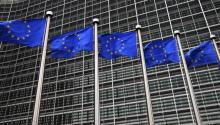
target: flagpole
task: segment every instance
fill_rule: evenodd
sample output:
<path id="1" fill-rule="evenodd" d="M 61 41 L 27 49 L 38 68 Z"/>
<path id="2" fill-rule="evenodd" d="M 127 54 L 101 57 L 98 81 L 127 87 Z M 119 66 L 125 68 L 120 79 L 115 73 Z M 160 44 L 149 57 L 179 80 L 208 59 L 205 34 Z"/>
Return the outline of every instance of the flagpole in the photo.
<path id="1" fill-rule="evenodd" d="M 216 42 L 216 36 L 213 34 L 211 34 L 210 37 L 212 41 L 212 43 L 216 52 L 218 60 L 219 64 L 220 62 L 220 55 Z"/>
<path id="2" fill-rule="evenodd" d="M 95 88 L 95 103 L 94 107 L 95 113 L 95 125 L 100 125 L 100 107 L 99 92 L 99 78 L 98 74 L 99 76 L 98 61 L 98 27 L 99 19 L 95 18 L 94 20 L 93 18 L 94 30 L 94 35 L 95 51 L 95 86 L 94 84 Z"/>
<path id="3" fill-rule="evenodd" d="M 186 62 L 183 51 L 182 46 L 181 44 L 179 34 L 180 36 L 180 32 L 181 31 L 177 30 L 175 31 L 174 32 L 174 33 L 176 37 L 179 49 L 181 56 L 181 60 L 183 64 L 184 70 L 185 72 L 188 85 L 190 94 L 193 107 L 193 109 L 196 119 L 197 125 L 202 125 L 201 119 L 199 111 L 197 104 L 196 99 L 193 88 L 189 74 L 188 68 L 187 67 Z"/>
<path id="4" fill-rule="evenodd" d="M 33 118 L 32 125 L 38 125 L 39 114 L 40 110 L 40 106 L 41 98 L 42 88 L 44 73 L 45 62 L 46 56 L 47 46 L 48 38 L 49 30 L 50 20 L 53 14 L 53 12 L 51 11 L 47 11 L 46 14 L 47 21 L 45 33 L 44 44 L 43 49 L 41 62 L 39 76 L 38 84 L 37 89 L 36 98 L 35 102 L 34 113 Z"/>
<path id="5" fill-rule="evenodd" d="M 142 42 L 141 31 L 141 25 L 136 25 L 136 28 L 138 36 L 139 42 L 140 50 L 142 65 L 143 74 L 144 78 L 145 92 L 146 100 L 147 104 L 148 116 L 149 125 L 154 125 L 154 120 L 152 106 L 151 98 L 150 93 L 149 85 L 147 76 L 146 67 L 143 48 Z"/>

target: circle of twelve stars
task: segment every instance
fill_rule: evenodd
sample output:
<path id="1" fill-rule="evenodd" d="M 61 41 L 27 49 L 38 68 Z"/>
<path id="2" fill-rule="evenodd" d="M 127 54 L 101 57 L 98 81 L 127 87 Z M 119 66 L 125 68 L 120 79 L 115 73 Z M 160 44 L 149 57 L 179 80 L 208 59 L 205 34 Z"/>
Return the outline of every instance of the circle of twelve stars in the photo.
<path id="1" fill-rule="evenodd" d="M 167 53 L 165 49 L 165 48 L 160 45 L 159 46 L 155 45 L 149 48 L 151 49 L 148 51 L 150 51 L 150 55 L 151 59 L 157 63 L 159 63 L 157 62 L 161 63 L 165 62 L 167 57 Z M 159 48 L 159 49 L 163 48 L 164 58 L 163 60 L 159 61 L 160 60 L 155 60 L 153 53 L 152 55 L 153 49 L 156 49 L 154 48 Z M 190 57 L 190 58 L 192 61 L 192 62 L 196 63 L 200 61 L 202 61 L 202 57 L 205 56 L 205 52 L 203 50 L 199 50 L 201 51 L 201 53 L 198 58 L 199 59 L 194 59 Z"/>
<path id="2" fill-rule="evenodd" d="M 125 44 L 123 39 L 118 38 L 114 37 L 116 36 L 112 37 L 112 34 L 109 39 L 109 40 L 106 41 L 105 44 L 106 51 L 110 54 L 111 54 L 111 55 L 120 53 L 125 47 Z M 76 51 L 80 49 L 79 48 L 77 45 L 76 48 L 72 50 L 68 48 L 65 44 L 66 38 L 68 37 L 64 37 L 63 39 L 62 37 L 62 45 L 65 50 L 67 50 L 67 52 L 72 53 L 78 52 Z M 112 51 L 110 48 L 110 44 L 109 46 L 110 42 L 117 42 L 115 41 L 119 41 L 121 42 L 120 45 L 120 49 L 115 51 Z M 73 34 L 79 43 L 80 39 L 80 35 L 76 33 L 74 34 Z"/>
<path id="3" fill-rule="evenodd" d="M 78 51 L 79 51 L 79 47 L 77 45 L 76 48 L 72 49 L 72 50 L 66 46 L 66 44 L 65 43 L 67 42 L 65 42 L 67 37 L 69 36 L 67 35 L 66 37 L 62 38 L 62 45 L 65 50 L 69 53 L 74 53 Z M 75 36 L 76 39 L 79 43 L 80 39 L 80 35 L 77 33 L 75 33 L 71 35 Z"/>
<path id="4" fill-rule="evenodd" d="M 200 54 L 198 58 L 192 58 L 190 55 L 190 60 L 192 60 L 192 62 L 196 63 L 201 62 L 204 60 L 201 58 L 206 56 L 206 55 L 204 51 L 204 49 L 203 51 L 200 47 L 199 52 L 200 50 Z"/>
<path id="5" fill-rule="evenodd" d="M 165 48 L 166 47 L 164 47 L 161 45 L 157 46 L 159 45 L 155 45 L 151 47 L 150 46 L 149 52 L 150 50 L 150 58 L 157 63 L 162 63 L 166 61 L 167 56 L 167 52 Z M 158 49 L 164 51 L 162 52 L 164 56 L 163 59 L 160 59 L 160 62 L 157 58 L 156 61 L 154 57 L 155 55 L 153 53 L 154 49 L 157 49 L 155 48 L 160 48 Z"/>
<path id="6" fill-rule="evenodd" d="M 105 45 L 105 49 L 110 55 L 122 53 L 120 52 L 123 51 L 125 48 L 125 43 L 123 42 L 126 42 L 122 39 L 121 39 L 118 37 L 111 35 L 110 36 L 110 37 L 107 41 L 106 39 Z M 116 42 L 119 41 L 120 43 L 120 48 L 119 49 L 114 51 L 112 50 L 111 50 L 110 46 L 110 42 Z"/>
<path id="7" fill-rule="evenodd" d="M 13 22 L 9 21 L 9 24 L 7 25 L 6 26 L 8 30 L 7 32 L 10 36 L 11 38 L 15 38 L 17 41 L 24 40 L 30 37 L 31 29 L 29 28 L 31 28 L 29 24 L 27 24 L 27 21 L 23 21 L 23 22 L 26 26 L 27 30 L 27 34 L 26 32 L 25 36 L 21 37 L 16 37 L 12 32 L 10 29 L 11 26 L 9 25 Z"/>

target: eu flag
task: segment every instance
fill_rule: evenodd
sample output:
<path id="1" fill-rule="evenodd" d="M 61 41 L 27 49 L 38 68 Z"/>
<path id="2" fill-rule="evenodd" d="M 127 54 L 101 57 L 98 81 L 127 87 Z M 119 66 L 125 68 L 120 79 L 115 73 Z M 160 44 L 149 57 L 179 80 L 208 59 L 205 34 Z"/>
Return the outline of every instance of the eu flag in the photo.
<path id="1" fill-rule="evenodd" d="M 136 38 L 136 33 L 134 32 L 126 32 L 124 33 L 116 33 L 100 35 L 99 37 L 100 45 L 100 50 L 99 54 L 104 58 L 111 60 L 111 59 L 115 59 L 121 56 L 127 56 L 131 58 L 136 57 L 137 55 Z"/>
<path id="2" fill-rule="evenodd" d="M 203 42 L 199 45 L 195 47 L 188 51 L 185 55 L 186 62 L 189 68 L 194 67 L 201 66 L 209 64 L 218 64 L 217 56 L 215 51 L 212 45 L 211 41 L 207 41 Z"/>
<path id="3" fill-rule="evenodd" d="M 172 63 L 179 63 L 180 60 L 179 59 L 178 51 L 176 43 L 176 39 L 173 37 L 169 37 L 167 38 L 153 41 L 145 45 L 144 50 L 146 65 L 148 67 L 153 67 L 157 65 L 167 64 Z"/>
<path id="4" fill-rule="evenodd" d="M 75 56 L 83 50 L 86 51 L 90 52 L 93 51 L 93 28 L 92 26 L 88 26 L 88 27 L 82 29 L 78 29 L 70 32 L 68 32 L 59 36 L 57 36 L 51 39 L 51 46 L 50 44 L 51 52 L 51 57 L 56 58 L 70 58 Z"/>
<path id="5" fill-rule="evenodd" d="M 5 42 L 19 44 L 31 47 L 40 46 L 43 44 L 45 28 L 46 26 L 46 20 L 44 19 L 28 19 L 26 20 L 17 20 L 0 22 L 0 41 Z"/>

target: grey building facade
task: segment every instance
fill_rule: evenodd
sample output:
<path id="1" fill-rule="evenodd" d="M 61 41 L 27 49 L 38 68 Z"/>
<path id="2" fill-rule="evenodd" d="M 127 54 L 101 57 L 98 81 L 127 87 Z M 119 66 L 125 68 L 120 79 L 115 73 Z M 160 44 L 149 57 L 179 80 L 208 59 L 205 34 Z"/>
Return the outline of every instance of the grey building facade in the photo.
<path id="1" fill-rule="evenodd" d="M 100 18 L 100 23 L 98 27 L 100 33 L 123 32 L 135 30 L 135 26 L 139 23 L 143 27 L 142 32 L 142 38 L 144 43 L 173 35 L 173 30 L 181 30 L 181 41 L 185 52 L 202 41 L 209 39 L 209 31 L 220 37 L 220 0 L 20 0 L 0 0 L 0 21 L 11 20 L 25 18 L 42 18 L 47 10 L 53 11 L 54 15 L 51 21 L 49 37 L 52 37 L 74 29 L 81 28 L 91 24 L 93 18 Z M 49 56 L 50 51 L 48 46 L 48 52 L 46 62 L 39 123 L 41 125 L 94 125 L 94 53 L 81 52 L 77 57 L 65 60 L 61 59 L 54 59 Z M 147 111 L 141 63 L 140 57 L 133 59 L 122 57 L 111 61 L 100 58 L 99 63 L 100 98 L 101 120 L 101 125 L 148 125 Z M 42 48 L 31 48 L 14 44 L 2 43 L 0 50 L 0 125 L 31 125 L 37 85 Z M 184 73 L 181 70 L 181 64 L 169 64 L 147 69 L 152 102 L 154 119 L 156 125 L 195 125 L 195 119 Z M 208 65 L 203 67 L 193 68 L 189 70 L 203 124 L 206 125 L 220 125 L 220 71 L 217 65 Z"/>

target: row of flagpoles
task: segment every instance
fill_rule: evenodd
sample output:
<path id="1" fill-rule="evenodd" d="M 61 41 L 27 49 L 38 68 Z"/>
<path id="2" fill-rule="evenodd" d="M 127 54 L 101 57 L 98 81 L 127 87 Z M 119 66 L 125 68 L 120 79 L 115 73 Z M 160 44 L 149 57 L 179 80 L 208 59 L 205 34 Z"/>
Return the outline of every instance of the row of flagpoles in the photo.
<path id="1" fill-rule="evenodd" d="M 93 23 L 93 29 L 89 28 L 84 29 L 66 33 L 53 39 L 51 44 L 54 56 L 59 58 L 64 57 L 68 58 L 73 57 L 82 50 L 90 51 L 94 50 L 90 41 L 94 41 L 95 67 L 95 91 L 94 89 L 95 97 L 94 107 L 95 115 L 95 125 L 100 125 L 99 82 L 99 70 L 98 66 L 99 54 L 101 53 L 104 58 L 109 59 L 114 59 L 122 55 L 128 55 L 126 56 L 132 57 L 136 57 L 136 37 L 133 38 L 134 32 L 122 33 L 118 33 L 103 35 L 98 36 L 98 28 L 99 20 L 94 18 Z M 193 111 L 198 125 L 202 125 L 202 122 L 197 104 L 195 95 L 189 74 L 188 67 L 189 69 L 190 59 L 191 53 L 204 53 L 203 49 L 206 47 L 210 47 L 210 42 L 205 42 L 198 46 L 192 49 L 186 54 L 184 55 L 182 47 L 180 40 L 180 31 L 174 31 L 174 36 L 176 37 L 166 38 L 163 40 L 153 41 L 149 43 L 144 47 L 141 35 L 141 26 L 137 24 L 136 29 L 135 37 L 137 35 L 139 43 L 140 53 L 141 58 L 144 81 L 146 101 L 148 115 L 148 120 L 150 125 L 154 125 L 154 121 L 152 105 L 149 86 L 146 67 L 151 67 L 157 65 L 172 63 L 182 63 L 187 81 L 187 82 L 192 103 Z M 48 39 L 50 20 L 53 14 L 50 10 L 46 14 L 46 20 L 38 20 L 37 24 L 33 22 L 27 23 L 26 21 L 18 22 L 16 23 L 20 25 L 12 25 L 11 22 L 4 23 L 0 23 L 0 32 L 7 32 L 6 35 L 0 36 L 0 40 L 7 41 L 14 41 L 13 43 L 21 44 L 33 47 L 41 45 L 42 43 L 37 41 L 44 41 L 43 44 L 43 49 L 38 82 L 32 125 L 38 125 L 38 121 L 39 117 L 42 88 L 43 81 L 44 77 L 44 71 L 46 55 Z M 212 45 L 215 51 L 212 51 L 212 47 L 208 48 L 210 59 L 212 59 L 212 62 L 206 62 L 203 64 L 216 64 L 216 62 L 220 62 L 220 56 L 215 40 L 215 35 L 209 35 L 212 40 Z M 14 28 L 22 30 L 21 23 L 25 24 L 25 35 L 16 35 L 12 33 Z M 99 53 L 99 40 L 101 40 L 101 46 L 105 46 L 107 50 L 102 50 Z M 38 25 L 46 25 L 46 27 L 41 29 Z M 164 45 L 160 43 L 169 44 L 168 49 L 163 49 L 168 45 Z M 41 33 L 32 33 L 32 26 L 34 31 L 38 31 Z M 113 50 L 110 50 L 111 46 L 115 46 L 118 45 Z M 124 51 L 125 46 L 129 48 L 128 51 Z M 167 56 L 170 56 L 170 60 L 166 61 Z M 192 57 L 194 58 L 201 59 L 201 57 Z M 110 41 L 116 44 L 109 44 Z M 45 30 L 42 35 L 41 30 Z M 163 52 L 159 52 L 162 47 Z M 159 56 L 154 53 L 160 53 Z M 92 32 L 93 37 L 90 37 Z M 45 36 L 42 38 L 39 36 Z M 131 48 L 134 48 L 132 52 Z M 119 52 L 121 55 L 117 55 Z M 216 60 L 214 59 L 216 54 Z M 34 39 L 35 42 L 31 41 Z M 79 34 L 83 32 L 83 34 Z"/>

